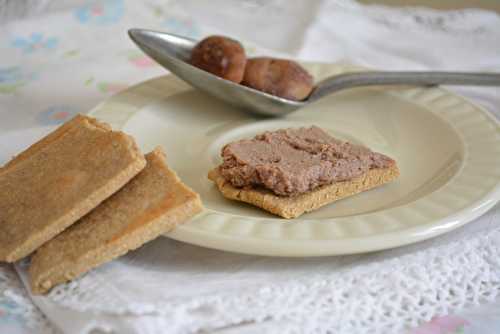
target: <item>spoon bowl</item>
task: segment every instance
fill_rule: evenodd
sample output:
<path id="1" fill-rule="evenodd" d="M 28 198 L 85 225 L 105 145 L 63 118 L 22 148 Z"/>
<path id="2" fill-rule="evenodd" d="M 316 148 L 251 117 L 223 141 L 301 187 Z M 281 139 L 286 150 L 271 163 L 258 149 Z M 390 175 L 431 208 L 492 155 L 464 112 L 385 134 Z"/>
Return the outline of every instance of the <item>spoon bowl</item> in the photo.
<path id="1" fill-rule="evenodd" d="M 197 44 L 195 40 L 171 34 L 141 29 L 130 29 L 128 33 L 131 38 L 144 52 L 161 65 L 177 76 L 191 85 L 203 91 L 232 105 L 258 115 L 273 116 L 283 116 L 304 106 L 305 102 L 289 100 L 258 91 L 254 89 L 221 78 L 189 64 L 189 60 L 192 48 Z"/>
<path id="2" fill-rule="evenodd" d="M 441 84 L 458 85 L 500 86 L 500 73 L 474 73 L 452 72 L 421 72 L 376 71 L 342 74 L 327 78 L 316 84 L 315 88 L 309 97 L 302 101 L 294 101 L 272 95 L 223 79 L 189 64 L 190 53 L 198 41 L 176 35 L 162 32 L 140 29 L 130 29 L 128 32 L 130 37 L 144 52 L 161 65 L 192 86 L 234 106 L 256 115 L 272 117 L 282 117 L 296 110 L 335 92 L 345 89 L 362 86 L 385 85 L 420 85 L 429 86 Z"/>

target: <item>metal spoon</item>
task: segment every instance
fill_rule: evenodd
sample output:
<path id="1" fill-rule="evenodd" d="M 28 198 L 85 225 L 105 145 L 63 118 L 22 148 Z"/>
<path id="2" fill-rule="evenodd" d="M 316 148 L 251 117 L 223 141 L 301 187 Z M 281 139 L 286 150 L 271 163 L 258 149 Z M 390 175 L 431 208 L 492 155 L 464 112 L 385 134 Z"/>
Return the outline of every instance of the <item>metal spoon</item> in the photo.
<path id="1" fill-rule="evenodd" d="M 471 73 L 449 72 L 394 72 L 380 71 L 353 73 L 338 75 L 327 78 L 317 84 L 314 90 L 306 100 L 300 101 L 293 101 L 268 94 L 250 88 L 218 77 L 193 66 L 188 63 L 192 49 L 197 41 L 168 33 L 139 29 L 130 29 L 128 32 L 131 39 L 147 54 L 161 65 L 191 85 L 209 94 L 254 114 L 279 117 L 283 116 L 318 100 L 329 94 L 352 87 L 377 85 L 436 85 L 440 84 L 457 85 L 500 86 L 500 73 Z"/>

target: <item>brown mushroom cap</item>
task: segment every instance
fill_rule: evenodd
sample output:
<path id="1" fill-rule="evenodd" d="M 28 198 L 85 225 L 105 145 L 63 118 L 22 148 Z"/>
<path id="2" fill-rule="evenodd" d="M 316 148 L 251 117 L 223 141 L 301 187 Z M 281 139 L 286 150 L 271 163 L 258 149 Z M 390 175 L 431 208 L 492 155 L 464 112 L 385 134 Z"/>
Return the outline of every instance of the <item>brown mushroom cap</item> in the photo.
<path id="1" fill-rule="evenodd" d="M 209 36 L 198 43 L 192 50 L 190 62 L 192 65 L 225 79 L 238 83 L 242 81 L 244 74 L 246 62 L 246 57 L 245 52 L 242 46 L 238 41 L 222 36 Z"/>
<path id="2" fill-rule="evenodd" d="M 313 78 L 304 68 L 294 61 L 289 60 L 264 57 L 253 58 L 248 59 L 242 84 L 266 93 L 292 100 L 298 101 L 303 100 L 309 96 L 314 86 L 314 82 Z"/>

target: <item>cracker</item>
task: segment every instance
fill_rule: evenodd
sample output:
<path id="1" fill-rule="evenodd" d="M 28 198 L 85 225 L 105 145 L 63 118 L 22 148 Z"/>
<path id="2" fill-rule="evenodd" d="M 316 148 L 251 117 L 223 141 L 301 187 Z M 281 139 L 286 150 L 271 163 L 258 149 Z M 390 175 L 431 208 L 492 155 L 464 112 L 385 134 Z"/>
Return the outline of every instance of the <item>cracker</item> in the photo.
<path id="1" fill-rule="evenodd" d="M 56 141 L 62 136 L 69 130 L 73 128 L 78 126 L 82 126 L 86 122 L 88 122 L 95 126 L 100 128 L 104 130 L 112 130 L 107 124 L 99 122 L 93 118 L 78 114 L 73 118 L 65 123 L 49 134 L 37 142 L 33 144 L 24 151 L 17 155 L 3 167 L 0 171 L 3 169 L 7 170 L 6 169 L 15 165 L 34 155 L 39 151 L 48 146 L 52 143 Z"/>
<path id="2" fill-rule="evenodd" d="M 270 191 L 262 188 L 235 188 L 230 182 L 226 181 L 217 168 L 210 171 L 207 177 L 214 182 L 223 196 L 229 199 L 243 202 L 251 204 L 278 216 L 289 219 L 298 217 L 304 213 L 309 212 L 336 201 L 379 186 L 394 180 L 400 175 L 396 163 L 388 168 L 372 169 L 363 175 L 357 178 L 348 181 L 338 182 L 320 187 L 312 191 L 291 197 L 278 196 Z"/>
<path id="3" fill-rule="evenodd" d="M 56 285 L 71 280 L 100 265 L 122 255 L 171 230 L 203 209 L 199 196 L 181 182 L 174 172 L 169 169 L 166 163 L 164 154 L 160 149 L 156 150 L 146 155 L 147 167 L 119 191 L 74 225 L 41 247 L 32 258 L 29 270 L 32 290 L 36 294 L 45 293 Z"/>
<path id="4" fill-rule="evenodd" d="M 145 167 L 145 160 L 132 138 L 121 132 L 111 131 L 109 127 L 85 116 L 78 116 L 73 119 L 16 157 L 0 171 L 0 261 L 14 262 L 28 255 L 82 217 L 119 189 Z"/>

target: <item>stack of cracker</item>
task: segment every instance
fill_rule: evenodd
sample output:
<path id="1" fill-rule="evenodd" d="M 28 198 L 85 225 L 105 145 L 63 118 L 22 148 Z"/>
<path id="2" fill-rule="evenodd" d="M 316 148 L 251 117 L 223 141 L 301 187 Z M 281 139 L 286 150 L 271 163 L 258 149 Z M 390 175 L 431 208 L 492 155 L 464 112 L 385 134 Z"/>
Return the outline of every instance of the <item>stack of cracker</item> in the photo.
<path id="1" fill-rule="evenodd" d="M 174 172 L 169 169 L 164 153 L 158 148 L 144 157 L 139 150 L 133 138 L 121 132 L 112 131 L 110 127 L 89 117 L 79 115 L 24 151 L 0 169 L 0 261 L 13 262 L 33 254 L 29 270 L 33 293 L 46 293 L 55 285 L 74 279 L 93 268 L 124 254 L 169 231 L 203 210 L 199 196 L 181 182 Z"/>

